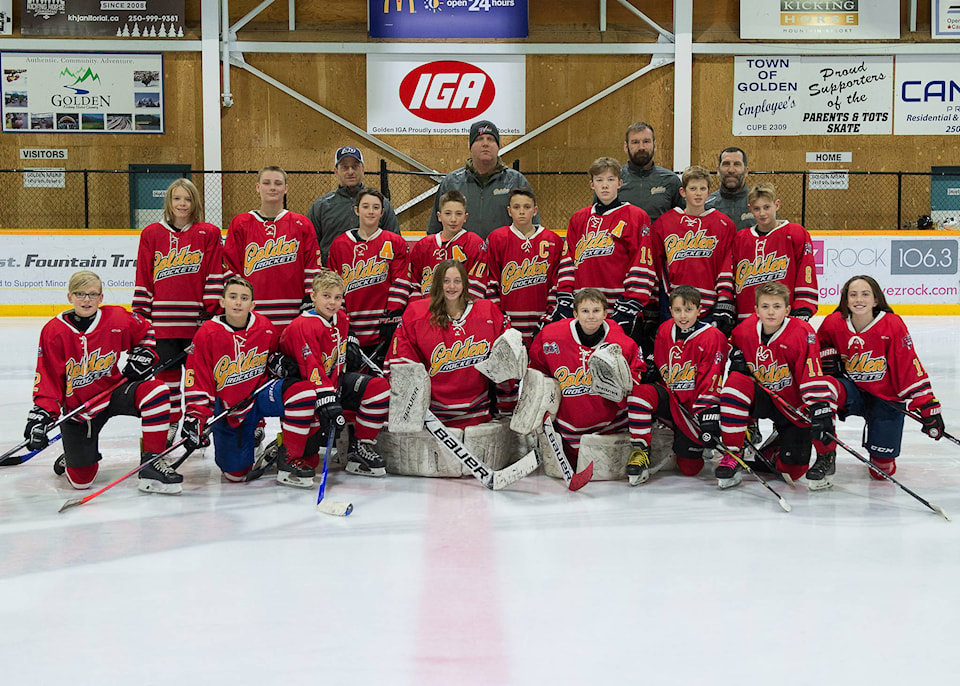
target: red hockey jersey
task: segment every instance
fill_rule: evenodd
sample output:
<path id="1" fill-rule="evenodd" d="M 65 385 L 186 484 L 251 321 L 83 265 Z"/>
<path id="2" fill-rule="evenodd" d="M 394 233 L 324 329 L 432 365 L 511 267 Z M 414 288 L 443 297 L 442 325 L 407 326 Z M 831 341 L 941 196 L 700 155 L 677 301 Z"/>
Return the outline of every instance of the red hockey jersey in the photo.
<path id="1" fill-rule="evenodd" d="M 469 293 L 476 299 L 485 298 L 488 279 L 486 245 L 480 235 L 462 229 L 458 234 L 445 243 L 441 241 L 441 233 L 428 235 L 418 241 L 410 251 L 408 280 L 411 285 L 410 302 L 424 297 L 428 299 L 433 277 L 434 270 L 439 263 L 447 259 L 455 259 L 463 263 L 468 273 L 470 284 Z"/>
<path id="2" fill-rule="evenodd" d="M 573 292 L 573 264 L 567 253 L 565 242 L 554 232 L 539 226 L 531 237 L 527 238 L 512 225 L 495 229 L 487 238 L 487 259 L 490 278 L 489 297 L 510 319 L 511 325 L 523 334 L 525 346 L 529 347 L 538 324 L 548 321 L 557 307 L 557 292 Z"/>
<path id="3" fill-rule="evenodd" d="M 906 401 L 913 410 L 931 401 L 936 401 L 929 378 L 917 355 L 910 335 L 902 319 L 896 314 L 881 311 L 864 330 L 857 332 L 848 319 L 844 319 L 840 312 L 834 312 L 824 319 L 817 333 L 822 356 L 837 354 L 841 356 L 847 376 L 861 389 L 875 396 L 892 401 Z"/>
<path id="4" fill-rule="evenodd" d="M 280 342 L 280 350 L 297 361 L 302 378 L 310 381 L 316 386 L 317 390 L 336 393 L 340 375 L 343 371 L 346 361 L 347 336 L 350 324 L 349 316 L 342 311 L 337 312 L 330 322 L 313 310 L 303 313 L 282 331 Z"/>
<path id="5" fill-rule="evenodd" d="M 386 360 L 387 366 L 400 362 L 411 362 L 421 364 L 426 368 L 431 380 L 431 409 L 446 425 L 458 428 L 490 421 L 489 380 L 476 369 L 475 365 L 487 358 L 494 340 L 508 328 L 504 315 L 491 301 L 481 299 L 469 303 L 461 319 L 444 330 L 430 323 L 429 300 L 421 299 L 409 305 L 396 332 Z"/>
<path id="6" fill-rule="evenodd" d="M 238 215 L 231 221 L 224 247 L 225 268 L 228 273 L 241 275 L 253 284 L 257 312 L 267 317 L 278 326 L 286 326 L 296 317 L 305 298 L 310 299 L 313 278 L 319 273 L 321 256 L 312 222 L 302 215 L 282 210 L 274 220 L 265 220 L 255 211 Z"/>
<path id="7" fill-rule="evenodd" d="M 562 431 L 571 434 L 597 433 L 607 428 L 610 423 L 619 419 L 626 428 L 626 398 L 617 403 L 591 393 L 591 375 L 588 368 L 588 362 L 596 348 L 582 345 L 576 331 L 576 320 L 567 319 L 546 325 L 534 340 L 529 352 L 529 366 L 557 379 L 561 390 L 561 401 L 556 420 Z M 636 343 L 625 335 L 620 326 L 611 320 L 606 320 L 603 325 L 605 330 L 604 337 L 597 345 L 603 342 L 619 344 L 629 364 L 635 384 L 639 382 L 639 376 L 644 367 L 641 361 Z"/>
<path id="8" fill-rule="evenodd" d="M 715 209 L 709 209 L 699 216 L 686 215 L 681 208 L 673 208 L 660 216 L 654 223 L 651 233 L 651 241 L 654 253 L 654 267 L 667 293 L 675 286 L 688 285 L 697 289 L 701 294 L 700 314 L 705 316 L 719 299 L 734 301 L 731 254 L 736 228 L 730 219 Z"/>
<path id="9" fill-rule="evenodd" d="M 345 308 L 354 327 L 354 331 L 362 347 L 379 343 L 379 326 L 385 311 L 404 309 L 409 291 L 407 242 L 399 234 L 379 229 L 367 240 L 362 240 L 357 230 L 351 230 L 337 237 L 331 244 L 327 266 L 342 276 L 346 285 L 345 298 Z"/>
<path id="10" fill-rule="evenodd" d="M 742 321 L 755 312 L 755 288 L 762 283 L 776 281 L 783 283 L 790 291 L 791 309 L 807 307 L 816 315 L 818 307 L 818 286 L 812 241 L 806 229 L 798 224 L 782 221 L 768 234 L 759 234 L 756 226 L 737 232 L 733 239 L 732 260 L 738 317 Z"/>
<path id="11" fill-rule="evenodd" d="M 194 337 L 194 349 L 187 358 L 184 385 L 187 415 L 206 419 L 214 415 L 214 400 L 219 399 L 225 407 L 234 407 L 251 397 L 255 391 L 267 381 L 267 360 L 270 354 L 279 348 L 279 328 L 263 315 L 253 312 L 245 329 L 235 330 L 219 316 L 204 323 Z M 232 426 L 238 426 L 251 408 L 251 404 L 244 404 L 228 416 L 227 421 Z"/>
<path id="12" fill-rule="evenodd" d="M 121 374 L 118 362 L 122 352 L 129 352 L 136 346 L 141 345 L 153 348 L 155 344 L 153 331 L 149 321 L 118 306 L 105 305 L 99 308 L 90 327 L 84 332 L 79 331 L 69 320 L 68 316 L 72 311 L 61 313 L 47 323 L 41 330 L 33 394 L 34 403 L 55 416 L 75 409 L 120 380 Z M 111 401 L 108 393 L 101 401 L 76 416 L 87 421 L 100 413 Z"/>
<path id="13" fill-rule="evenodd" d="M 152 321 L 157 339 L 192 338 L 198 327 L 201 311 L 215 314 L 220 311 L 219 301 L 223 287 L 223 256 L 220 230 L 214 225 L 202 222 L 193 224 L 178 231 L 164 221 L 148 225 L 141 233 L 138 251 L 134 295 L 132 305 L 133 311 Z"/>

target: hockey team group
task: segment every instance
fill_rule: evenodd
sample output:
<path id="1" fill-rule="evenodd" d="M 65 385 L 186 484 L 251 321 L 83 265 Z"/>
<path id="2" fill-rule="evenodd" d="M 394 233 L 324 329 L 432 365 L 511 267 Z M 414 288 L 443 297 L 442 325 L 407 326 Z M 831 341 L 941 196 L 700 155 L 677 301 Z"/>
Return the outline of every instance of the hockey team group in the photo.
<path id="1" fill-rule="evenodd" d="M 59 429 L 63 453 L 53 466 L 75 489 L 88 489 L 97 481 L 100 431 L 113 415 L 142 418 L 140 491 L 177 494 L 184 478 L 176 469 L 189 454 L 209 445 L 226 481 L 252 481 L 275 467 L 278 483 L 308 488 L 340 429 L 349 432 L 346 472 L 384 477 L 389 462 L 378 448 L 378 433 L 397 427 L 463 429 L 509 418 L 511 429 L 526 436 L 547 435 L 555 450 L 539 459 L 558 461 L 568 481 L 589 467 L 580 452 L 584 436 L 630 436 L 625 470 L 631 486 L 650 480 L 652 432 L 655 422 L 673 429 L 672 451 L 682 475 L 697 476 L 712 455 L 720 488 L 736 486 L 745 468 L 820 490 L 833 484 L 837 446 L 835 419 L 863 416 L 870 476 L 894 475 L 906 417 L 934 440 L 945 434 L 941 409 L 904 322 L 889 306 L 879 283 L 867 274 L 846 281 L 836 309 L 814 330 L 809 321 L 819 308 L 812 239 L 802 225 L 778 218 L 777 191 L 770 183 L 749 188 L 747 207 L 752 219 L 743 227 L 708 203 L 710 173 L 696 165 L 674 178 L 682 203 L 654 217 L 621 197 L 621 162 L 601 156 L 587 170 L 595 202 L 570 216 L 565 238 L 539 224 L 535 192 L 524 182 L 495 193 L 510 219 L 485 235 L 463 228 L 475 202 L 466 190 L 442 187 L 434 209 L 440 229 L 414 243 L 381 225 L 389 204 L 379 191 L 359 185 L 350 196 L 354 227 L 337 235 L 323 250 L 311 218 L 283 209 L 288 177 L 280 167 L 263 167 L 257 177 L 260 208 L 234 217 L 223 241 L 218 227 L 204 221 L 201 195 L 188 179 L 175 180 L 166 191 L 163 219 L 141 231 L 132 311 L 103 301 L 103 283 L 93 271 L 76 272 L 66 294 L 72 308 L 51 319 L 41 331 L 33 395 L 20 454 L 4 461 L 15 465 L 46 448 Z M 471 128 L 471 150 L 490 139 L 499 147 L 499 133 L 488 121 Z M 362 162 L 360 151 L 348 146 L 337 151 L 337 164 Z M 266 417 L 279 417 L 281 432 L 272 442 L 265 436 Z M 761 443 L 756 421 L 771 419 L 774 433 Z M 480 189 L 503 169 L 472 176 Z"/>

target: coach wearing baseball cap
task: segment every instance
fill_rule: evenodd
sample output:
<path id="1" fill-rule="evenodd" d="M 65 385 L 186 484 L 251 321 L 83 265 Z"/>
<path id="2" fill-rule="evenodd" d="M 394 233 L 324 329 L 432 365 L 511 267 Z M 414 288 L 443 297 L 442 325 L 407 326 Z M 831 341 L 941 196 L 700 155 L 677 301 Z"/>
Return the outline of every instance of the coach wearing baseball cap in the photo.
<path id="1" fill-rule="evenodd" d="M 363 179 L 364 173 L 363 156 L 358 148 L 347 145 L 336 150 L 334 171 L 339 183 L 339 187 L 316 200 L 311 207 L 307 214 L 315 229 L 324 265 L 327 260 L 330 246 L 336 237 L 358 226 L 358 219 L 354 209 L 355 201 L 358 191 L 364 188 Z M 389 200 L 384 200 L 384 212 L 379 223 L 380 228 L 400 234 L 399 223 Z"/>
<path id="2" fill-rule="evenodd" d="M 530 185 L 521 173 L 505 166 L 499 158 L 500 138 L 496 125 L 485 119 L 471 124 L 469 138 L 471 157 L 466 160 L 465 166 L 449 173 L 441 180 L 435 198 L 433 211 L 429 219 L 427 234 L 438 233 L 442 228 L 437 216 L 440 197 L 449 190 L 458 190 L 466 197 L 468 218 L 464 228 L 486 238 L 494 230 L 503 226 L 510 226 L 512 221 L 507 211 L 510 189 Z M 539 215 L 534 218 L 534 223 L 540 223 Z"/>

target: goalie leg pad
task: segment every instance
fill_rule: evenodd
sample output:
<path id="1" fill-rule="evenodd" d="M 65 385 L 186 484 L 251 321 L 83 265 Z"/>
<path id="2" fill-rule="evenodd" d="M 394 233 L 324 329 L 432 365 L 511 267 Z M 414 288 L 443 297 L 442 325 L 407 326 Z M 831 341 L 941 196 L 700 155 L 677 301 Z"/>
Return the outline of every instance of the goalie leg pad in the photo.
<path id="1" fill-rule="evenodd" d="M 527 369 L 523 377 L 520 396 L 510 423 L 510 428 L 517 433 L 524 434 L 533 433 L 541 428 L 544 416 L 548 413 L 554 418 L 558 410 L 561 398 L 559 382 L 555 378 L 550 377 L 535 369 Z"/>
<path id="2" fill-rule="evenodd" d="M 625 433 L 607 434 L 584 434 L 581 438 L 578 464 L 583 465 L 593 461 L 594 465 L 593 480 L 617 480 L 626 479 L 626 468 L 632 448 L 631 447 L 629 434 Z"/>
<path id="3" fill-rule="evenodd" d="M 378 435 L 375 447 L 385 462 L 387 472 L 393 474 L 432 477 L 460 477 L 463 472 L 463 465 L 448 453 L 429 432 L 423 429 L 415 433 L 396 434 L 385 428 Z M 447 431 L 458 439 L 462 439 L 463 430 L 451 428 Z"/>
<path id="4" fill-rule="evenodd" d="M 415 433 L 422 430 L 430 402 L 430 378 L 422 365 L 413 363 L 399 363 L 391 366 L 389 417 L 389 428 L 392 433 Z"/>
<path id="5" fill-rule="evenodd" d="M 506 420 L 496 420 L 465 428 L 463 440 L 464 446 L 491 469 L 496 471 L 516 462 L 521 456 L 519 449 L 518 436 L 510 428 Z M 473 475 L 464 466 L 462 473 L 466 476 Z"/>
<path id="6" fill-rule="evenodd" d="M 588 366 L 591 376 L 591 392 L 614 402 L 619 402 L 629 394 L 633 387 L 633 380 L 630 368 L 620 346 L 614 343 L 604 343 L 599 345 L 588 361 Z"/>
<path id="7" fill-rule="evenodd" d="M 520 379 L 527 368 L 528 361 L 527 350 L 523 344 L 522 335 L 517 329 L 508 329 L 496 339 L 493 343 L 488 357 L 476 365 L 476 369 L 493 381 L 498 384 L 508 380 Z"/>

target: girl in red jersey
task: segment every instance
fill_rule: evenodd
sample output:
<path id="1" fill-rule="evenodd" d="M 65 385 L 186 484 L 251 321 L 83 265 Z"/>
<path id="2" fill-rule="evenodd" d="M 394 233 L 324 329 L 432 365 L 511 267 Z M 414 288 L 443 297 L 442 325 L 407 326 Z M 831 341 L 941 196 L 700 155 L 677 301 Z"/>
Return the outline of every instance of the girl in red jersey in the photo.
<path id="1" fill-rule="evenodd" d="M 205 222 L 202 201 L 195 185 L 187 179 L 176 179 L 167 189 L 164 201 L 164 219 L 145 227 L 140 236 L 132 311 L 152 322 L 159 362 L 164 363 L 185 351 L 203 320 L 219 312 L 219 299 L 223 286 L 223 257 L 220 230 L 215 226 Z M 181 365 L 160 372 L 156 377 L 169 388 L 171 411 L 168 445 L 172 440 L 182 415 Z"/>

